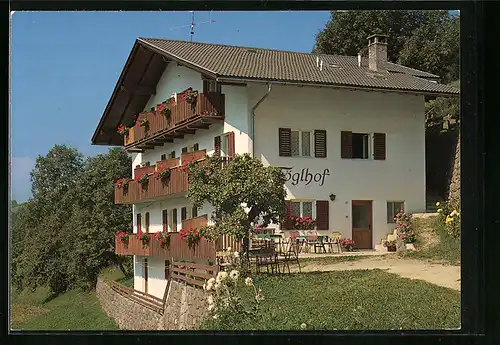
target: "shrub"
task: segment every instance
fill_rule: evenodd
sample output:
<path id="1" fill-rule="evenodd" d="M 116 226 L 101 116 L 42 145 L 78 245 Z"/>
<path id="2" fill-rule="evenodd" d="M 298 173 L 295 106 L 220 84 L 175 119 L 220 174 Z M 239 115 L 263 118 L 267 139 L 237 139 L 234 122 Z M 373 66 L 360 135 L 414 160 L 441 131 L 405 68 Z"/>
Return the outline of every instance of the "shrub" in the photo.
<path id="1" fill-rule="evenodd" d="M 456 209 L 452 209 L 451 204 L 444 202 L 443 203 L 437 202 L 435 206 L 441 207 L 437 211 L 442 222 L 443 222 L 446 233 L 450 236 L 454 238 L 459 238 L 460 236 L 461 223 L 460 214 Z"/>
<path id="2" fill-rule="evenodd" d="M 401 210 L 395 217 L 396 224 L 396 228 L 399 239 L 403 240 L 405 244 L 408 243 L 413 243 L 416 241 L 416 237 L 413 231 L 412 224 L 412 217 Z"/>

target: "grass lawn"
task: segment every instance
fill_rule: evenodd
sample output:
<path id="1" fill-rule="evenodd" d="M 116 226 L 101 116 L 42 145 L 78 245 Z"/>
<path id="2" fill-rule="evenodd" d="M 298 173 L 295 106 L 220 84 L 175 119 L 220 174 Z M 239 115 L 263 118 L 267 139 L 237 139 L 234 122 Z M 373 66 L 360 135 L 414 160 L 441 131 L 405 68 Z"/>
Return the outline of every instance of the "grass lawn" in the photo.
<path id="1" fill-rule="evenodd" d="M 398 330 L 460 328 L 460 292 L 416 280 L 407 279 L 379 270 L 357 270 L 273 276 L 261 276 L 254 280 L 256 286 L 262 288 L 265 299 L 262 303 L 262 316 L 255 318 L 245 316 L 236 320 L 227 315 L 219 315 L 216 321 L 210 316 L 200 328 L 216 330 L 300 330 L 301 323 L 310 323 L 309 329 L 324 330 L 381 330 L 394 329 Z M 249 298 L 253 298 L 253 289 L 243 286 L 241 292 Z M 228 320 L 235 320 L 229 325 Z"/>
<path id="2" fill-rule="evenodd" d="M 302 268 L 310 264 L 320 264 L 325 265 L 351 261 L 357 261 L 365 259 L 372 256 L 366 255 L 355 255 L 335 256 L 331 256 L 319 257 L 315 257 L 299 258 L 299 261 Z"/>
<path id="3" fill-rule="evenodd" d="M 117 267 L 111 267 L 102 271 L 100 275 L 103 278 L 109 280 L 116 281 L 128 287 L 134 288 L 133 287 L 133 285 L 134 277 L 126 277 L 121 270 Z"/>
<path id="4" fill-rule="evenodd" d="M 414 252 L 408 252 L 404 254 L 405 257 L 437 261 L 447 264 L 456 265 L 460 265 L 460 239 L 455 239 L 447 235 L 444 229 L 444 226 L 438 217 L 433 217 L 431 218 L 417 218 L 413 220 L 413 225 L 417 240 L 415 247 L 420 250 L 423 246 L 425 241 L 424 236 L 426 234 L 431 236 L 436 239 L 435 243 L 424 249 Z"/>
<path id="5" fill-rule="evenodd" d="M 40 288 L 33 292 L 25 290 L 20 293 L 13 291 L 12 298 L 12 321 L 11 328 L 14 330 L 114 330 L 119 329 L 113 319 L 108 317 L 101 309 L 99 302 L 94 292 L 84 292 L 77 290 L 73 290 L 62 294 L 50 300 L 48 289 Z"/>

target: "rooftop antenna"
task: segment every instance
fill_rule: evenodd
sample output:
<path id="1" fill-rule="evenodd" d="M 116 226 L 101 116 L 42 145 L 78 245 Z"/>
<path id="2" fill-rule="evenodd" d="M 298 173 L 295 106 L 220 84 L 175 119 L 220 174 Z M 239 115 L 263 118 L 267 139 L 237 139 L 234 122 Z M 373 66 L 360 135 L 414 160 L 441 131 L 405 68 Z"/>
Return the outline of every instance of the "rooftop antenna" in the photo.
<path id="1" fill-rule="evenodd" d="M 184 25 L 180 26 L 172 27 L 171 30 L 180 28 L 189 27 L 190 27 L 190 42 L 193 42 L 193 38 L 195 26 L 201 24 L 209 23 L 210 24 L 215 22 L 215 20 L 212 20 L 211 17 L 211 11 L 210 14 L 210 18 L 208 21 L 198 22 L 200 23 L 195 23 L 195 16 L 194 11 L 190 11 L 192 15 L 192 17 L 191 24 Z"/>

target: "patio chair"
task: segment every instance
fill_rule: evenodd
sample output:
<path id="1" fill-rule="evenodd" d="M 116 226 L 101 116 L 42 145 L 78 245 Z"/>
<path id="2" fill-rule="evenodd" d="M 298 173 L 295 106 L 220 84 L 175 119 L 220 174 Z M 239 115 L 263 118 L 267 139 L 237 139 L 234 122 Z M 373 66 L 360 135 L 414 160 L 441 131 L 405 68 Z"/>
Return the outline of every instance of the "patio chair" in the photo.
<path id="1" fill-rule="evenodd" d="M 289 275 L 291 272 L 289 264 L 291 262 L 296 262 L 298 266 L 299 272 L 300 274 L 301 270 L 298 255 L 299 250 L 299 246 L 297 242 L 291 238 L 284 243 L 283 251 L 277 254 L 278 268 L 279 271 L 279 264 L 283 264 L 283 273 L 285 273 L 285 267 L 288 268 Z"/>
<path id="2" fill-rule="evenodd" d="M 340 253 L 342 252 L 340 241 L 341 237 L 342 239 L 342 234 L 339 232 L 333 232 L 327 243 L 325 243 L 326 245 L 330 247 L 330 251 L 333 252 L 333 247 L 337 246 L 337 252 Z"/>

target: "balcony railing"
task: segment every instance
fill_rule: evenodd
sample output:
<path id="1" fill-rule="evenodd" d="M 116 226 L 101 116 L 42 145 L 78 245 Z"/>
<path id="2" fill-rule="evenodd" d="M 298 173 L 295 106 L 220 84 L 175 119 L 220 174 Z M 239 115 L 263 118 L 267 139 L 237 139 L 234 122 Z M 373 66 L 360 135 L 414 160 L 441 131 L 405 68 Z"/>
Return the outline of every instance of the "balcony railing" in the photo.
<path id="1" fill-rule="evenodd" d="M 208 221 L 208 219 L 207 215 L 201 215 L 203 216 L 193 217 L 195 218 L 186 219 L 182 221 L 182 228 L 194 228 L 196 229 L 202 226 L 207 225 Z"/>
<path id="2" fill-rule="evenodd" d="M 129 129 L 128 133 L 124 137 L 124 145 L 125 149 L 130 149 L 136 147 L 143 150 L 151 147 L 146 145 L 160 139 L 181 137 L 186 130 L 191 131 L 198 129 L 204 128 L 215 121 L 220 121 L 224 119 L 224 109 L 225 99 L 223 94 L 217 95 L 199 93 L 194 104 L 187 103 L 183 100 L 179 100 L 175 105 L 168 105 L 171 111 L 170 119 L 167 121 L 166 117 L 159 112 L 155 111 L 148 112 L 142 115 L 148 120 L 149 124 L 147 132 L 144 127 L 135 126 Z"/>
<path id="3" fill-rule="evenodd" d="M 148 245 L 143 245 L 141 240 L 135 234 L 130 236 L 127 244 L 123 242 L 116 235 L 115 242 L 115 253 L 118 255 L 134 255 L 152 257 L 159 257 L 169 261 L 172 258 L 214 260 L 216 251 L 215 243 L 203 238 L 192 248 L 189 248 L 188 243 L 181 239 L 178 232 L 170 232 L 170 244 L 162 249 L 159 240 L 151 239 Z M 197 228 L 207 224 L 207 215 L 203 215 L 192 219 L 191 227 Z M 190 220 L 184 220 L 183 225 L 188 224 Z"/>
<path id="4" fill-rule="evenodd" d="M 145 174 L 151 174 L 156 170 L 166 167 L 170 169 L 170 178 L 160 179 L 153 175 L 150 176 L 147 184 L 142 185 L 138 182 L 134 181 L 130 181 L 126 187 L 121 187 L 115 186 L 115 204 L 129 204 L 145 202 L 158 198 L 186 193 L 188 189 L 188 173 L 181 167 L 182 163 L 203 160 L 206 155 L 206 149 L 182 154 L 180 158 L 173 158 L 157 162 L 156 165 L 139 167 L 134 170 L 134 177 L 142 176 Z"/>

